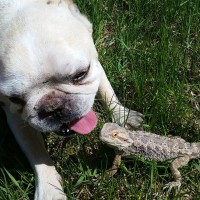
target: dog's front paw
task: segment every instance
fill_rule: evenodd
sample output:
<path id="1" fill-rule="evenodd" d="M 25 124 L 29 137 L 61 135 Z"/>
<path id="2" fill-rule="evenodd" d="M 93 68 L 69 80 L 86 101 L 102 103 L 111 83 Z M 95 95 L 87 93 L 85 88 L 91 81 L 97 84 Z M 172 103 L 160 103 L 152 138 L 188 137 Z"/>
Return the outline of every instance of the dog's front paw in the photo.
<path id="1" fill-rule="evenodd" d="M 140 113 L 136 111 L 134 111 L 120 105 L 114 109 L 113 116 L 113 121 L 117 123 L 122 126 L 124 126 L 129 129 L 141 129 L 141 128 L 143 124 L 143 115 Z"/>
<path id="2" fill-rule="evenodd" d="M 38 177 L 38 179 L 36 185 L 35 197 L 34 200 L 67 200 L 67 198 L 63 191 L 61 184 L 62 183 L 62 179 L 60 175 L 56 172 L 56 173 L 45 174 L 49 176 Z"/>

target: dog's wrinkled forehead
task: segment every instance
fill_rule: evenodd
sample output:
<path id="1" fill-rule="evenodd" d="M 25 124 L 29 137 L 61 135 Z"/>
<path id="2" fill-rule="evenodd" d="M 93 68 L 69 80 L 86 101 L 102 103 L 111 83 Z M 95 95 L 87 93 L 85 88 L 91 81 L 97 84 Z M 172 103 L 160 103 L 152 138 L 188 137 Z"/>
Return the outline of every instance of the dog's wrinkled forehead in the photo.
<path id="1" fill-rule="evenodd" d="M 73 74 L 80 69 L 86 69 L 89 65 L 92 69 L 92 64 L 96 60 L 97 62 L 97 54 L 91 35 L 91 27 L 89 27 L 89 21 L 85 24 L 86 18 L 82 19 L 80 13 L 77 13 L 78 17 L 69 9 L 56 7 L 52 6 L 52 8 L 42 8 L 37 6 L 34 8 L 28 8 L 18 17 L 18 21 L 14 21 L 18 28 L 15 32 L 7 36 L 7 40 L 3 40 L 9 44 L 4 46 L 8 48 L 0 51 L 0 56 L 2 64 L 2 72 L 0 75 L 0 85 L 1 90 L 4 90 L 4 85 L 7 92 L 8 90 L 8 84 L 12 85 L 12 91 L 21 89 L 23 91 L 16 91 L 16 93 L 22 92 L 31 87 L 34 82 L 41 83 L 53 75 L 58 78 Z M 26 18 L 22 20 L 25 14 Z M 9 83 L 4 82 L 9 80 Z"/>

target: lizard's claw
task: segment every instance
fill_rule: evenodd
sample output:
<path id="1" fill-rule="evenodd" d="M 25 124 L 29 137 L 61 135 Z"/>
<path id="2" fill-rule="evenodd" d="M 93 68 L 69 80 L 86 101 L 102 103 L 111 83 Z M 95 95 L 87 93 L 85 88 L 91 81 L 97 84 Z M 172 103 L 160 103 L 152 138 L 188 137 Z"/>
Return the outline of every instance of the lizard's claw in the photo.
<path id="1" fill-rule="evenodd" d="M 143 124 L 143 118 L 144 116 L 140 113 L 136 111 L 134 111 L 122 106 L 120 106 L 114 110 L 113 117 L 113 121 L 117 123 L 122 126 L 126 127 L 126 128 L 131 130 L 136 129 L 141 129 L 141 128 Z"/>
<path id="2" fill-rule="evenodd" d="M 177 181 L 178 182 L 173 181 L 175 182 L 169 182 L 169 183 L 165 185 L 163 189 L 166 190 L 164 189 L 168 189 L 167 193 L 168 192 L 169 193 L 172 189 L 173 188 L 177 188 L 175 189 L 180 190 L 181 184 L 181 182 Z"/>

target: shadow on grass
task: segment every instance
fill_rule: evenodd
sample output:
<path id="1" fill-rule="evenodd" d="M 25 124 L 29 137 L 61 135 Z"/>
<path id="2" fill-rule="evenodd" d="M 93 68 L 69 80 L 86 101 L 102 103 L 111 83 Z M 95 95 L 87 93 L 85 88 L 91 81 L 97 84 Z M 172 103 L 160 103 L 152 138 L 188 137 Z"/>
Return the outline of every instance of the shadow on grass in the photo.
<path id="1" fill-rule="evenodd" d="M 80 162 L 79 157 L 81 160 L 81 162 L 93 169 L 97 168 L 98 170 L 104 169 L 112 165 L 112 160 L 114 157 L 114 151 L 110 148 L 103 144 L 99 142 L 98 137 L 98 133 L 90 136 L 90 141 L 88 144 L 88 138 L 89 137 L 84 137 L 83 141 L 82 138 L 79 142 L 76 137 L 72 137 L 72 145 L 67 139 L 60 137 L 55 136 L 56 139 L 52 139 L 52 135 L 50 134 L 46 135 L 48 141 L 46 141 L 48 144 L 51 139 L 50 143 L 54 143 L 54 146 L 50 145 L 48 149 L 49 153 L 54 161 L 55 162 L 60 160 L 60 162 L 63 158 L 62 152 L 69 154 L 67 161 L 68 164 L 71 161 L 76 163 Z M 7 123 L 6 116 L 3 110 L 0 107 L 0 167 L 4 167 L 8 170 L 15 171 L 27 171 L 32 173 L 32 170 L 25 155 L 24 155 L 16 141 Z M 78 147 L 75 154 L 69 153 L 67 147 L 70 147 L 71 144 L 74 148 Z M 62 143 L 65 143 L 64 147 Z"/>
<path id="2" fill-rule="evenodd" d="M 4 112 L 0 107 L 0 166 L 5 168 L 8 169 L 16 171 L 18 170 L 22 171 L 26 170 L 31 171 L 31 168 L 25 156 L 21 150 L 8 126 L 5 113 Z"/>

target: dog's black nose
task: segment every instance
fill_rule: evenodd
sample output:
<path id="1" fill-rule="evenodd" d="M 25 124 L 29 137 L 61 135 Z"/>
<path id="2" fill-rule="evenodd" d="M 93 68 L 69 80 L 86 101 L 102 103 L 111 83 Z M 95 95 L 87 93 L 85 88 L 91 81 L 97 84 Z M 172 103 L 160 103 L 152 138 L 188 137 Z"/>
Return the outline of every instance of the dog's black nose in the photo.
<path id="1" fill-rule="evenodd" d="M 76 101 L 74 101 L 74 97 L 72 95 L 68 94 L 58 91 L 53 91 L 43 96 L 37 104 L 35 108 L 38 114 L 38 118 L 41 120 L 47 120 L 51 121 L 56 120 L 57 122 L 60 121 L 61 123 L 65 123 L 70 121 L 76 118 L 77 117 L 77 113 L 73 112 L 78 109 L 76 109 Z"/>
<path id="2" fill-rule="evenodd" d="M 40 120 L 44 120 L 43 119 L 52 117 L 53 119 L 53 112 L 47 112 L 44 110 L 42 110 L 38 112 L 38 116 Z"/>
<path id="3" fill-rule="evenodd" d="M 65 116 L 61 108 L 58 108 L 52 111 L 47 111 L 44 109 L 40 110 L 38 114 L 40 120 L 47 119 L 45 118 L 52 119 L 60 120 L 64 118 L 65 118 Z"/>
<path id="4" fill-rule="evenodd" d="M 56 118 L 61 120 L 61 119 L 65 118 L 65 114 L 63 113 L 63 109 L 59 108 L 53 111 L 53 116 Z"/>

